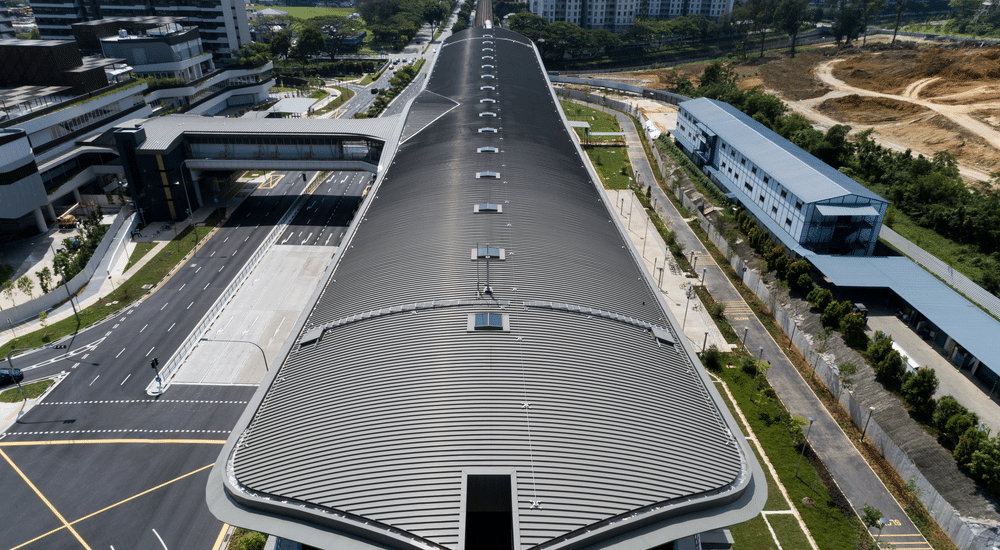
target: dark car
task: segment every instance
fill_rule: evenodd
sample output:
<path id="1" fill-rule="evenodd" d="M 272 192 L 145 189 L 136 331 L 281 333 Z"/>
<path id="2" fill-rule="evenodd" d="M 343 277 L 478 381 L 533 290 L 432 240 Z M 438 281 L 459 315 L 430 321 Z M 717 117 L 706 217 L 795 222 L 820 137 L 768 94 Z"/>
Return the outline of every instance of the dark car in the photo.
<path id="1" fill-rule="evenodd" d="M 16 382 L 20 382 L 24 377 L 22 372 L 20 369 L 0 368 L 0 386 L 5 386 Z"/>

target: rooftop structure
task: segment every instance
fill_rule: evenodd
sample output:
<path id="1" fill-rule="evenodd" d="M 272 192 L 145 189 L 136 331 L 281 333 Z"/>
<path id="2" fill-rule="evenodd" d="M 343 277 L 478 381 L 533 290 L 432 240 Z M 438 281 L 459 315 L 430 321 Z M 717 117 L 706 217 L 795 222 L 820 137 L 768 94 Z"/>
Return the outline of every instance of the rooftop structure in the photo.
<path id="1" fill-rule="evenodd" d="M 800 256 L 811 253 L 867 256 L 873 254 L 888 202 L 852 179 L 821 161 L 728 104 L 707 98 L 680 102 L 677 126 L 671 132 L 680 148 L 732 199 L 740 203 L 788 249 Z"/>
<path id="2" fill-rule="evenodd" d="M 617 32 L 626 30 L 634 26 L 637 17 L 664 19 L 690 15 L 701 15 L 713 19 L 717 19 L 731 12 L 733 7 L 733 0 L 712 0 L 694 3 L 687 0 L 529 0 L 530 12 L 546 19 L 550 22 L 565 21 L 586 29 L 604 29 Z"/>
<path id="3" fill-rule="evenodd" d="M 196 26 L 207 50 L 217 54 L 227 55 L 250 42 L 249 25 L 246 17 L 245 2 L 241 0 L 175 0 L 164 3 L 141 0 L 128 4 L 112 0 L 88 2 L 81 0 L 51 0 L 32 6 L 42 39 L 66 39 L 73 38 L 72 24 L 110 18 L 163 17 L 173 17 L 183 19 L 186 26 Z"/>
<path id="4" fill-rule="evenodd" d="M 531 41 L 505 30 L 476 28 L 456 34 L 444 43 L 423 92 L 408 109 L 398 148 L 359 211 L 329 274 L 282 365 L 264 382 L 225 447 L 209 479 L 208 505 L 220 519 L 320 548 L 470 549 L 485 541 L 498 548 L 583 548 L 614 544 L 620 548 L 646 549 L 754 517 L 767 497 L 762 470 L 623 230 L 571 135 Z M 490 68 L 482 68 L 482 55 L 494 56 Z"/>

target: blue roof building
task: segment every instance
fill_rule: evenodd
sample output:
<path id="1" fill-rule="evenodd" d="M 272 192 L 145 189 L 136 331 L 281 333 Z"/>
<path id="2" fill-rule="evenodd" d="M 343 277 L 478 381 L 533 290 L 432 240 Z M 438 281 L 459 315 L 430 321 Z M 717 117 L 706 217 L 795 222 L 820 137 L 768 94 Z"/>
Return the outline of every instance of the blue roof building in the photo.
<path id="1" fill-rule="evenodd" d="M 801 257 L 812 253 L 841 255 L 870 256 L 874 251 L 888 201 L 813 156 L 728 104 L 707 98 L 680 102 L 677 126 L 671 132 L 680 148 L 732 199 L 740 203 L 788 249 Z"/>

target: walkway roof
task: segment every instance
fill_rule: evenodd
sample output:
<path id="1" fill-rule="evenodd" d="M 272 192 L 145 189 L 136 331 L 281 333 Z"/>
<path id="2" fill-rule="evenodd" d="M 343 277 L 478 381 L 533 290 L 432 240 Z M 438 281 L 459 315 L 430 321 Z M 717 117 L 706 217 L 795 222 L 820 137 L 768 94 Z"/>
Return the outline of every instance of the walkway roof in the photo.
<path id="1" fill-rule="evenodd" d="M 392 116 L 375 119 L 317 119 L 283 118 L 256 119 L 246 118 L 229 118 L 193 115 L 168 115 L 170 116 L 131 120 L 120 124 L 115 128 L 129 128 L 141 125 L 146 132 L 146 141 L 137 149 L 145 153 L 167 153 L 175 147 L 185 133 L 202 135 L 215 134 L 225 137 L 237 137 L 241 135 L 296 136 L 356 136 L 363 139 L 372 139 L 385 143 L 391 140 L 399 122 L 399 116 Z"/>
<path id="2" fill-rule="evenodd" d="M 889 288 L 972 354 L 991 367 L 991 361 L 1000 356 L 1000 323 L 946 284 L 906 257 L 859 257 L 812 255 L 806 258 L 838 287 Z"/>
<path id="3" fill-rule="evenodd" d="M 733 146 L 802 200 L 809 203 L 819 202 L 847 195 L 855 195 L 886 203 L 883 198 L 869 190 L 862 185 L 803 150 L 729 104 L 708 98 L 700 98 L 679 103 L 685 109 L 722 139 Z"/>
<path id="4" fill-rule="evenodd" d="M 320 548 L 462 548 L 466 523 L 467 475 L 488 473 L 511 476 L 515 548 L 582 548 L 602 544 L 637 550 L 753 518 L 767 497 L 762 470 L 629 241 L 567 128 L 534 48 L 526 38 L 502 29 L 470 29 L 446 40 L 425 88 L 409 109 L 399 150 L 361 207 L 332 272 L 283 364 L 262 386 L 221 455 L 209 483 L 209 506 L 223 521 L 256 528 Z M 497 60 L 483 81 L 479 57 L 488 40 Z M 475 314 L 499 314 L 494 330 L 474 330 Z M 499 249 L 491 261 L 474 259 L 479 247 Z M 478 114 L 486 109 L 500 114 L 486 121 Z"/>

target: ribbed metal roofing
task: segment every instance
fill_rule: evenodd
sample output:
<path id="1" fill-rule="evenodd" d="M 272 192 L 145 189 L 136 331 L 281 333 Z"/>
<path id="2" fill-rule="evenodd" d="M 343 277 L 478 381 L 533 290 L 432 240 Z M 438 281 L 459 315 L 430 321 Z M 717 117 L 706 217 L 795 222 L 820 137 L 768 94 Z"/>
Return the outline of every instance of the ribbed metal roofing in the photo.
<path id="1" fill-rule="evenodd" d="M 230 498 L 264 514 L 304 518 L 311 526 L 397 548 L 462 548 L 464 478 L 469 472 L 506 472 L 514 477 L 516 549 L 578 547 L 621 535 L 628 548 L 646 548 L 686 535 L 746 520 L 759 512 L 766 494 L 755 460 L 687 344 L 673 345 L 682 338 L 622 235 L 567 130 L 534 49 L 526 38 L 501 29 L 475 29 L 453 36 L 443 46 L 426 89 L 412 104 L 401 144 L 336 265 L 293 348 L 225 457 Z M 478 62 L 484 32 L 494 34 L 496 90 L 481 89 Z M 509 330 L 470 331 L 470 314 L 501 313 Z M 287 537 L 333 547 L 336 543 L 296 524 L 274 527 Z M 504 261 L 471 260 L 470 250 L 486 246 L 504 249 Z M 495 111 L 498 133 L 479 133 L 481 111 Z M 501 212 L 474 212 L 473 203 L 502 204 Z M 475 176 L 482 171 L 498 172 L 500 179 Z M 476 152 L 486 146 L 498 147 L 499 153 Z"/>
<path id="2" fill-rule="evenodd" d="M 688 110 L 692 115 L 723 140 L 729 143 L 767 173 L 771 175 L 805 202 L 816 202 L 851 194 L 865 197 L 882 202 L 886 200 L 862 185 L 808 153 L 727 103 L 705 98 L 700 98 L 679 103 L 681 107 Z"/>
<path id="3" fill-rule="evenodd" d="M 994 369 L 1000 366 L 996 362 L 1000 355 L 1000 323 L 967 299 L 908 258 L 904 257 L 858 257 L 811 255 L 805 257 L 838 287 L 886 288 L 890 289 L 984 363 Z"/>
<path id="4" fill-rule="evenodd" d="M 348 136 L 354 135 L 360 138 L 368 138 L 384 142 L 390 141 L 400 121 L 398 115 L 375 119 L 317 119 L 283 118 L 261 119 L 212 117 L 193 115 L 169 115 L 169 116 L 129 121 L 118 125 L 117 128 L 130 128 L 140 124 L 146 130 L 146 140 L 138 149 L 150 152 L 166 152 L 172 149 L 184 133 L 213 134 L 229 137 L 243 135 L 321 136 L 325 135 Z"/>

